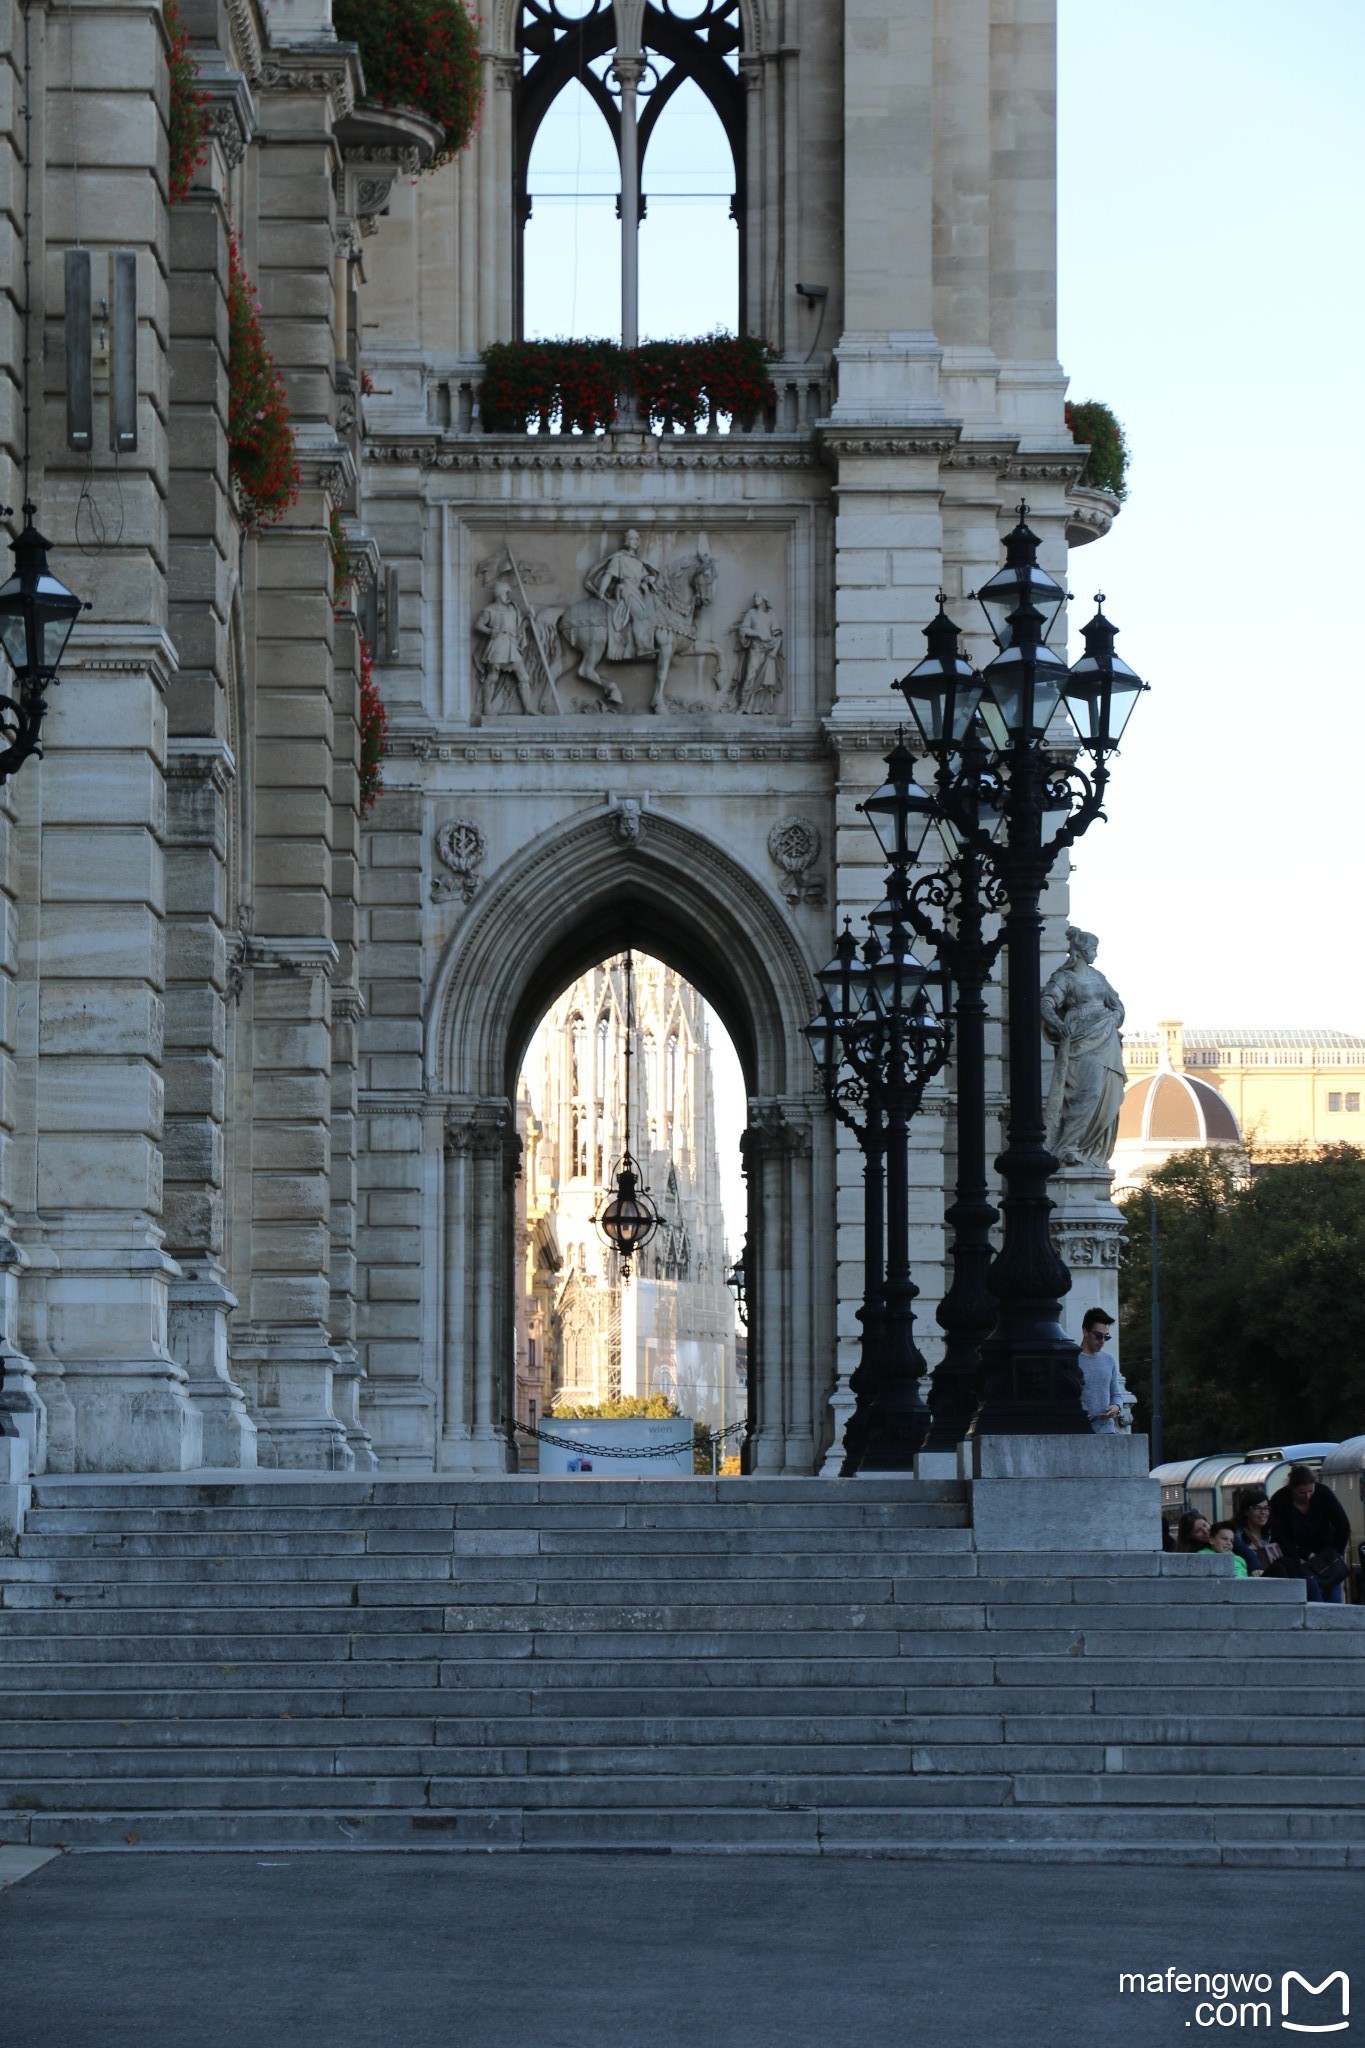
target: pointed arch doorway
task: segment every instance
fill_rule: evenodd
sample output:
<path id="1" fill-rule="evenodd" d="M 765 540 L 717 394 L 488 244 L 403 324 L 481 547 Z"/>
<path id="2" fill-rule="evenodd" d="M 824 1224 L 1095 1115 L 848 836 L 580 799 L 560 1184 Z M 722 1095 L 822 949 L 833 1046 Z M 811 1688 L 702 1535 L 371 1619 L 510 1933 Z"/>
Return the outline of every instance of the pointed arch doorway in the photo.
<path id="1" fill-rule="evenodd" d="M 810 1475 L 828 1434 L 827 1399 L 834 1376 L 834 1137 L 815 1091 L 802 1029 L 814 1006 L 813 974 L 782 907 L 719 847 L 661 812 L 616 804 L 544 834 L 492 878 L 478 908 L 450 941 L 436 977 L 428 1018 L 427 1060 L 432 1094 L 442 1107 L 440 1329 L 436 1469 L 499 1472 L 513 1468 L 515 1181 L 520 1159 L 514 1108 L 518 1073 L 534 1029 L 561 991 L 598 962 L 633 947 L 661 959 L 700 992 L 723 1022 L 743 1069 L 749 1107 L 744 1147 L 748 1194 L 749 1428 L 742 1453 L 745 1471 Z"/>

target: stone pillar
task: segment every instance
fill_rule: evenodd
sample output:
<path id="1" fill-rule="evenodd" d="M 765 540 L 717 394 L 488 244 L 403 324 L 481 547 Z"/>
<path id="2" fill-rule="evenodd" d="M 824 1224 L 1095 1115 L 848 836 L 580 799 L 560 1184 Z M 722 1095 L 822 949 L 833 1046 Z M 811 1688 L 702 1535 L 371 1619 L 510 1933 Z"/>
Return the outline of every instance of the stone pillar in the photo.
<path id="1" fill-rule="evenodd" d="M 341 164 L 334 125 L 354 104 L 354 65 L 321 30 L 310 42 L 301 19 L 286 45 L 271 49 L 261 80 L 255 243 L 245 251 L 254 268 L 268 341 L 285 376 L 302 477 L 297 504 L 249 545 L 248 595 L 254 602 L 254 687 L 248 710 L 255 750 L 250 958 L 253 974 L 250 1028 L 250 1292 L 233 1351 L 276 1464 L 350 1470 L 355 1454 L 332 1404 L 337 1360 L 330 1338 L 331 1285 L 332 989 L 339 960 L 333 930 L 335 679 L 329 513 L 350 490 L 351 456 L 336 428 L 336 174 Z"/>
<path id="2" fill-rule="evenodd" d="M 445 1305 L 442 1384 L 443 1398 L 437 1465 L 441 1471 L 500 1472 L 510 1469 L 511 1460 L 503 1428 L 503 1385 L 511 1360 L 501 1355 L 514 1278 L 500 1254 L 506 1249 L 503 1210 L 510 1200 L 507 1169 L 509 1132 L 514 1136 L 513 1108 L 505 1099 L 470 1097 L 449 1105 L 445 1125 Z"/>
<path id="3" fill-rule="evenodd" d="M 377 1462 L 359 1410 L 363 1373 L 358 1354 L 356 1308 L 358 1032 L 364 1005 L 358 982 L 359 808 L 360 751 L 359 706 L 360 634 L 353 613 L 338 616 L 333 765 L 331 902 L 338 963 L 332 990 L 329 1331 L 337 1361 L 333 1378 L 335 1412 L 343 1424 L 357 1469 L 374 1469 Z"/>
<path id="4" fill-rule="evenodd" d="M 829 1390 L 824 1360 L 817 1375 L 815 1337 L 818 1324 L 813 1274 L 806 1250 L 813 1241 L 814 1188 L 813 1105 L 807 1098 L 750 1099 L 748 1124 L 742 1142 L 749 1193 L 749 1242 L 753 1260 L 749 1275 L 749 1368 L 751 1403 L 747 1469 L 754 1474 L 788 1472 L 810 1475 L 815 1466 L 815 1387 L 818 1376 L 822 1395 Z"/>
<path id="5" fill-rule="evenodd" d="M 4 1358 L 4 1387 L 0 1395 L 0 1431 L 7 1425 L 23 1439 L 28 1471 L 42 1471 L 47 1455 L 47 1412 L 32 1365 L 20 1342 L 20 1276 L 29 1261 L 14 1238 L 11 1217 L 16 1195 L 16 1175 L 32 1145 L 14 1147 L 18 1116 L 16 1055 L 21 1003 L 28 999 L 18 991 L 20 916 L 19 874 L 20 830 L 16 783 L 12 781 L 0 791 L 0 1353 Z M 20 206 L 12 201 L 0 216 L 0 393 L 0 500 L 18 507 L 22 497 L 22 395 L 18 383 L 22 353 L 23 278 Z M 14 199 L 22 191 L 23 19 L 16 5 L 5 7 L 4 51 L 0 58 L 0 174 Z M 0 1436 L 0 1458 L 18 1459 L 17 1451 Z M 9 575 L 12 560 L 6 547 L 0 574 Z M 39 772 L 36 761 L 30 768 L 30 779 Z"/>
<path id="6" fill-rule="evenodd" d="M 844 329 L 838 345 L 839 391 L 834 420 L 902 422 L 943 418 L 937 385 L 941 350 L 933 331 L 932 189 L 933 125 L 933 0 L 904 0 L 890 8 L 881 0 L 844 0 Z"/>
<path id="7" fill-rule="evenodd" d="M 1056 359 L 1056 0 L 991 0 L 991 343 L 1000 362 L 1000 411 L 1007 428 L 1055 440 L 1064 429 L 1060 416 L 1065 380 Z"/>
<path id="8" fill-rule="evenodd" d="M 1114 1334 L 1106 1348 L 1119 1362 L 1119 1267 L 1126 1230 L 1123 1216 L 1110 1198 L 1114 1174 L 1107 1168 L 1072 1166 L 1060 1168 L 1048 1184 L 1055 1206 L 1050 1228 L 1055 1247 L 1071 1275 L 1071 1290 L 1062 1303 L 1062 1324 L 1068 1335 L 1080 1344 L 1082 1319 L 1088 1308 L 1099 1307 L 1114 1320 Z M 1120 1362 L 1120 1384 L 1124 1410 L 1123 1428 L 1131 1430 L 1133 1397 L 1123 1381 Z"/>
<path id="9" fill-rule="evenodd" d="M 39 430 L 44 471 L 39 489 L 46 531 L 75 534 L 78 518 L 102 521 L 105 543 L 81 557 L 80 590 L 93 609 L 73 638 L 48 719 L 41 798 L 41 985 L 35 1084 L 37 1238 L 55 1261 L 46 1274 L 47 1334 L 74 1408 L 72 1454 L 77 1470 L 183 1469 L 200 1463 L 203 1426 L 167 1344 L 168 1288 L 178 1269 L 163 1248 L 163 1077 L 165 962 L 166 702 L 178 661 L 167 631 L 168 246 L 163 134 L 148 87 L 166 72 L 162 9 L 148 0 L 119 0 L 105 8 L 53 7 L 46 12 L 47 73 L 40 155 L 49 167 L 33 273 L 54 322 L 64 306 L 63 250 L 78 241 L 91 251 L 93 296 L 109 296 L 113 247 L 132 250 L 136 265 L 138 332 L 137 447 L 121 455 L 116 479 L 107 452 L 108 388 L 98 392 L 92 459 L 66 452 L 60 342 L 35 348 L 33 375 L 46 356 L 50 384 Z"/>

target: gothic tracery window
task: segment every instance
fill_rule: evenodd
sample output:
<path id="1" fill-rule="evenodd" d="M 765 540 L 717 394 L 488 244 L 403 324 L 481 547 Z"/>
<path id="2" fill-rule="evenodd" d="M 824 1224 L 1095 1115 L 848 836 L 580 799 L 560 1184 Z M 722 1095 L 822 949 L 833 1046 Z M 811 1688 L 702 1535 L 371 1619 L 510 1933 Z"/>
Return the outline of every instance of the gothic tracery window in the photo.
<path id="1" fill-rule="evenodd" d="M 638 99 L 639 329 L 642 338 L 737 328 L 742 292 L 745 149 L 745 95 L 737 69 L 742 41 L 740 0 L 650 0 L 643 13 L 645 68 Z M 613 67 L 618 29 L 611 0 L 522 0 L 519 37 L 523 63 L 515 107 L 515 163 L 518 239 L 518 316 L 524 335 L 619 334 L 622 97 Z"/>

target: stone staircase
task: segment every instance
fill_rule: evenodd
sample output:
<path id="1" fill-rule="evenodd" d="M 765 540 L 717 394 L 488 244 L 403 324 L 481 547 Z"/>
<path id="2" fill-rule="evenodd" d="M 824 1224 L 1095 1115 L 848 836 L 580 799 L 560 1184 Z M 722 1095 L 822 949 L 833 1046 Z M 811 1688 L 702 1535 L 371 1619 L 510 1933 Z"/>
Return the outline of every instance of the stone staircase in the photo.
<path id="1" fill-rule="evenodd" d="M 25 1535 L 0 1560 L 0 1841 L 60 1846 L 736 1850 L 1075 1860 L 1365 1864 L 1365 1615 L 1305 1603 L 1297 1585 L 1234 1581 L 1229 1561 L 1140 1554 L 978 1552 L 961 1482 L 411 1480 L 280 1475 L 213 1484 L 177 1479 L 38 1479 Z"/>

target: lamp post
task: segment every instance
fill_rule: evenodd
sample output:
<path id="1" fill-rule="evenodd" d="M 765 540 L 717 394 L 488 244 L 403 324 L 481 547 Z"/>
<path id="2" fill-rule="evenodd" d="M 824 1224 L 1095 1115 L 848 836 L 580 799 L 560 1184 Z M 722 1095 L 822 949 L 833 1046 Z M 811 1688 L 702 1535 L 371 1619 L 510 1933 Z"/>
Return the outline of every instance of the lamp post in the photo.
<path id="1" fill-rule="evenodd" d="M 906 692 L 937 771 L 934 812 L 951 841 L 986 864 L 1003 904 L 1010 969 L 1008 997 L 1009 1117 L 1001 1156 L 1003 1241 L 987 1277 L 996 1306 L 995 1325 L 980 1346 L 982 1398 L 968 1433 L 1079 1433 L 1089 1427 L 1081 1407 L 1078 1349 L 1060 1327 L 1060 1300 L 1071 1282 L 1050 1238 L 1047 1183 L 1057 1164 L 1046 1148 L 1041 1070 L 1041 896 L 1058 856 L 1101 815 L 1112 754 L 1144 684 L 1114 653 L 1115 629 L 1100 609 L 1084 629 L 1085 651 L 1071 671 L 1046 643 L 1066 593 L 1037 563 L 1038 538 L 1027 526 L 1027 507 L 1021 505 L 1018 523 L 1006 539 L 1006 564 L 978 593 L 999 651 L 980 677 L 964 675 L 952 624 L 941 605 L 928 658 L 906 681 Z M 971 772 L 977 712 L 989 743 L 985 766 L 999 781 L 1003 840 L 979 814 L 972 818 Z M 1088 771 L 1059 759 L 1047 733 L 1064 705 L 1090 765 Z"/>
<path id="2" fill-rule="evenodd" d="M 899 684 L 936 772 L 936 821 L 947 864 L 919 878 L 906 894 L 906 914 L 917 934 L 929 940 L 953 975 L 956 1079 L 956 1174 L 954 1200 L 944 1216 L 952 1234 L 952 1279 L 936 1313 L 946 1338 L 944 1356 L 934 1371 L 929 1397 L 931 1424 L 923 1448 L 928 1451 L 951 1450 L 964 1436 L 977 1407 L 981 1344 L 994 1326 L 996 1310 L 987 1281 L 993 1253 L 990 1228 L 999 1219 L 987 1186 L 985 1098 L 985 986 L 1004 941 L 1003 924 L 987 936 L 986 917 L 1001 908 L 1000 892 L 982 849 L 982 839 L 994 840 L 1003 824 L 1003 789 L 990 769 L 989 736 L 978 711 L 983 684 L 960 653 L 959 630 L 946 613 L 942 591 L 937 616 L 925 630 L 929 652 Z"/>
<path id="3" fill-rule="evenodd" d="M 80 611 L 90 609 L 51 573 L 47 558 L 48 542 L 34 524 L 35 506 L 27 501 L 23 508 L 25 525 L 11 544 L 14 556 L 14 572 L 0 589 L 0 644 L 13 672 L 13 693 L 0 693 L 0 784 L 4 783 L 32 753 L 41 756 L 41 726 L 47 708 L 45 690 L 59 681 L 58 668 Z"/>
<path id="4" fill-rule="evenodd" d="M 875 930 L 860 950 L 847 923 L 835 958 L 819 977 L 825 996 L 821 1012 L 806 1030 L 823 1086 L 836 1113 L 856 1132 L 864 1151 L 864 1292 L 862 1356 L 850 1383 L 857 1403 L 845 1433 L 845 1473 L 911 1469 L 930 1420 L 919 1386 L 927 1368 L 913 1336 L 913 1303 L 918 1291 L 912 1279 L 909 1244 L 908 1128 L 928 1085 L 947 1059 L 948 1037 L 940 1006 L 946 994 L 944 976 L 917 960 L 901 909 L 907 875 L 932 821 L 929 800 L 913 781 L 913 758 L 901 743 L 887 756 L 888 779 L 862 806 L 890 864 L 885 940 Z M 881 1268 L 883 1203 L 885 1212 L 885 1266 Z"/>
<path id="5" fill-rule="evenodd" d="M 844 1045 L 856 1045 L 855 1030 L 867 1002 L 867 970 L 881 946 L 870 937 L 860 949 L 847 919 L 835 955 L 818 977 L 824 992 L 821 1010 L 805 1031 L 826 1097 L 838 1120 L 852 1133 L 863 1155 L 863 1217 L 864 1283 L 862 1304 L 856 1315 L 861 1327 L 859 1363 L 849 1381 L 856 1405 L 844 1432 L 845 1472 L 856 1472 L 865 1446 L 869 1417 L 880 1386 L 882 1367 L 882 1318 L 885 1277 L 885 1131 L 878 1067 L 847 1059 Z"/>

